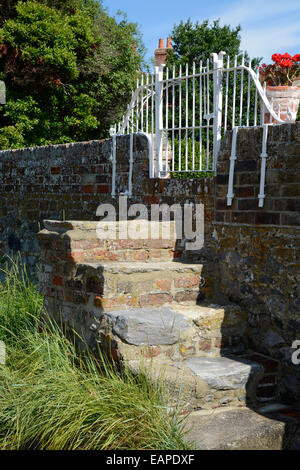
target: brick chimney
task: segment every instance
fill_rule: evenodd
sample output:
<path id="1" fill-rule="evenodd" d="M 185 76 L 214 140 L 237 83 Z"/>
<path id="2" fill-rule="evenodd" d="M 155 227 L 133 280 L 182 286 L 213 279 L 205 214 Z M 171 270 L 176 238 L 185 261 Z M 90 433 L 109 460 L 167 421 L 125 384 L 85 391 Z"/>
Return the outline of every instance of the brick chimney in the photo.
<path id="1" fill-rule="evenodd" d="M 169 49 L 172 49 L 172 40 L 169 36 L 167 39 L 167 47 L 164 47 L 164 41 L 161 37 L 159 40 L 158 50 L 157 48 L 154 53 L 155 59 L 155 64 L 156 66 L 161 65 L 166 63 L 166 57 Z"/>

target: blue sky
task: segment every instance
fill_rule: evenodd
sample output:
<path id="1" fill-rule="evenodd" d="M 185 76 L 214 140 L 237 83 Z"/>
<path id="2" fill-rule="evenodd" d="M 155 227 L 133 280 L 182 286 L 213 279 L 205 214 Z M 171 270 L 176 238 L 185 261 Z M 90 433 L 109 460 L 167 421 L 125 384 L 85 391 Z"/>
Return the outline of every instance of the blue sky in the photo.
<path id="1" fill-rule="evenodd" d="M 241 35 L 242 41 L 240 46 L 252 56 L 262 56 L 267 63 L 271 62 L 271 56 L 273 52 L 282 53 L 288 52 L 292 54 L 300 53 L 300 0 L 242 0 L 238 1 L 234 0 L 150 0 L 149 2 L 137 0 L 103 0 L 104 5 L 113 16 L 120 10 L 126 12 L 129 20 L 139 24 L 147 50 L 147 58 L 151 57 L 160 37 L 166 39 L 172 29 L 173 25 L 189 18 L 193 21 L 211 20 L 220 18 L 222 24 L 228 24 L 232 27 L 241 24 L 242 28 Z"/>

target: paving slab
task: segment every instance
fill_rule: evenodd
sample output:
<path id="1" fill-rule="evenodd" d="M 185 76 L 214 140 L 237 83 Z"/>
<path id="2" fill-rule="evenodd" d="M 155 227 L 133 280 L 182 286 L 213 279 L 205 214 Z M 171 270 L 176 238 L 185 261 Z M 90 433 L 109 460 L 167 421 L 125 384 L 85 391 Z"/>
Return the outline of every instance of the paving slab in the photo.
<path id="1" fill-rule="evenodd" d="M 197 450 L 279 450 L 292 448 L 294 438 L 298 425 L 296 420 L 289 418 L 277 420 L 266 417 L 248 408 L 229 408 L 217 410 L 194 412 L 187 416 L 185 422 L 186 438 L 193 446 Z"/>

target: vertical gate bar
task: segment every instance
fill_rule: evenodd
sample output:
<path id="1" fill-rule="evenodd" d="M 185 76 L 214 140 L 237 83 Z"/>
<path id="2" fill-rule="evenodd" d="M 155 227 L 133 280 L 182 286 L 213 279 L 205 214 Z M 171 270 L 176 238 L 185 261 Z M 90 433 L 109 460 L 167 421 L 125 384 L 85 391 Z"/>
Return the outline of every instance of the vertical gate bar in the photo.
<path id="1" fill-rule="evenodd" d="M 139 130 L 139 93 L 137 89 L 136 102 L 136 122 L 135 124 L 136 128 L 135 129 L 137 133 Z M 136 83 L 136 87 L 138 90 L 139 84 L 139 80 L 137 77 Z"/>
<path id="2" fill-rule="evenodd" d="M 242 67 L 241 72 L 241 81 L 240 98 L 240 103 L 239 120 L 239 126 L 242 126 L 242 121 L 243 103 L 243 94 L 244 76 L 244 70 Z M 241 64 L 243 68 L 244 65 L 245 53 L 243 51 L 242 55 L 242 59 Z"/>
<path id="3" fill-rule="evenodd" d="M 179 171 L 181 171 L 181 128 L 182 122 L 181 115 L 182 109 L 181 111 L 182 103 L 182 84 L 181 80 L 182 72 L 182 67 L 180 64 L 179 69 Z"/>
<path id="4" fill-rule="evenodd" d="M 202 94 L 203 96 L 202 81 L 203 76 L 202 67 L 202 61 L 200 61 L 199 70 L 200 75 L 199 79 L 200 91 L 199 89 L 200 96 L 199 103 L 200 127 L 199 125 L 200 136 L 200 140 L 199 159 L 199 169 L 201 172 L 202 168 L 202 124 L 203 120 L 202 115 Z"/>
<path id="5" fill-rule="evenodd" d="M 163 81 L 162 83 L 163 77 L 163 65 L 159 65 L 156 69 L 155 92 L 155 128 L 156 142 L 157 176 L 159 177 L 162 170 L 162 141 L 163 119 Z"/>
<path id="6" fill-rule="evenodd" d="M 227 63 L 226 80 L 225 99 L 225 107 L 224 126 L 224 134 L 225 134 L 227 127 L 228 106 L 228 95 L 229 77 L 230 58 L 231 57 L 227 56 Z"/>
<path id="7" fill-rule="evenodd" d="M 176 170 L 175 169 L 175 156 L 174 141 L 174 137 L 175 117 L 175 87 L 174 83 L 175 79 L 175 66 L 173 66 L 172 76 L 173 80 L 172 87 L 172 171 Z"/>
<path id="8" fill-rule="evenodd" d="M 255 98 L 254 115 L 254 125 L 256 128 L 257 124 L 257 116 L 258 108 L 257 104 L 258 100 L 258 95 L 257 86 L 255 86 Z M 256 69 L 256 73 L 258 79 L 259 77 L 259 68 L 257 64 Z"/>
<path id="9" fill-rule="evenodd" d="M 149 110 L 149 75 L 147 72 L 146 77 L 146 132 L 148 135 L 148 128 Z"/>
<path id="10" fill-rule="evenodd" d="M 166 150 L 165 165 L 166 171 L 167 173 L 169 169 L 168 160 L 168 127 L 169 129 L 168 122 L 168 114 L 169 96 L 168 92 L 169 88 L 169 81 L 168 83 L 169 77 L 169 70 L 170 69 L 166 68 L 166 120 L 165 125 L 166 131 L 165 129 L 166 135 Z"/>
<path id="11" fill-rule="evenodd" d="M 235 56 L 234 59 L 234 77 L 233 90 L 233 94 L 232 111 L 232 130 L 235 126 L 235 114 L 236 96 L 236 74 L 237 60 L 237 56 Z"/>
<path id="12" fill-rule="evenodd" d="M 154 130 L 154 76 L 152 73 L 151 78 L 151 130 L 152 138 L 153 140 Z"/>
<path id="13" fill-rule="evenodd" d="M 248 82 L 247 99 L 247 115 L 246 122 L 247 128 L 249 125 L 249 121 L 250 103 L 250 85 L 251 87 L 250 80 L 250 74 L 248 71 Z M 249 63 L 248 65 L 250 69 L 251 67 L 251 58 L 249 58 Z"/>
<path id="14" fill-rule="evenodd" d="M 222 91 L 223 69 L 223 57 L 226 53 L 221 51 L 218 55 L 214 53 L 212 54 L 213 58 L 213 79 L 214 87 L 213 94 L 214 92 L 213 128 L 213 166 L 212 170 L 216 173 L 216 168 L 218 155 L 222 134 Z"/>
<path id="15" fill-rule="evenodd" d="M 155 75 L 151 74 L 151 140 L 152 146 L 151 144 L 152 158 L 152 177 L 156 176 L 155 175 L 155 171 L 154 156 L 154 76 Z"/>
<path id="16" fill-rule="evenodd" d="M 187 172 L 188 168 L 188 108 L 189 110 L 188 102 L 188 78 L 187 78 L 186 78 L 185 83 L 186 87 L 185 100 L 186 100 L 185 107 L 185 115 L 186 113 L 185 120 L 185 128 L 186 126 L 185 133 L 185 169 Z M 186 77 L 189 77 L 188 76 L 188 64 L 186 64 L 186 69 L 185 71 Z"/>
<path id="17" fill-rule="evenodd" d="M 144 130 L 144 109 L 143 100 L 144 92 L 143 94 L 144 88 L 144 78 L 142 73 L 141 78 L 141 108 L 140 114 L 141 112 L 141 132 L 145 131 Z"/>
<path id="18" fill-rule="evenodd" d="M 195 63 L 194 61 L 192 66 L 193 82 L 193 86 L 192 105 L 192 169 L 194 172 L 195 168 Z"/>
<path id="19" fill-rule="evenodd" d="M 207 63 L 206 72 L 207 73 L 206 77 L 207 81 L 206 85 L 207 97 L 207 110 L 206 108 L 207 116 L 207 120 L 206 139 L 207 139 L 206 146 L 206 170 L 210 169 L 209 168 L 209 130 L 210 120 L 208 116 L 209 116 L 209 112 L 210 108 L 209 104 L 210 100 L 209 99 L 209 93 L 210 89 L 209 86 L 209 59 L 207 59 Z"/>

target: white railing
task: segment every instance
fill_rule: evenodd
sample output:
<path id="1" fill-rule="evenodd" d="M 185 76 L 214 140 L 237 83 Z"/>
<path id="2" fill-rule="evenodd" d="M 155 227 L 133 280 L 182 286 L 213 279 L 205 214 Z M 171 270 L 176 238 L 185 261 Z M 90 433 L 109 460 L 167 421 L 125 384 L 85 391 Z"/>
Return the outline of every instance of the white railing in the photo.
<path id="1" fill-rule="evenodd" d="M 280 116 L 280 109 L 275 110 L 267 98 L 265 88 L 260 84 L 258 68 L 252 69 L 250 59 L 246 62 L 244 53 L 234 57 L 233 61 L 222 52 L 218 54 L 213 53 L 211 59 L 205 62 L 193 63 L 190 70 L 188 66 L 170 69 L 164 66 L 156 67 L 154 75 L 142 74 L 132 95 L 131 101 L 121 123 L 111 129 L 111 135 L 142 133 L 146 134 L 150 142 L 150 176 L 167 177 L 170 173 L 193 172 L 215 173 L 221 138 L 228 129 L 261 125 L 265 123 L 265 113 L 269 113 L 271 123 L 284 123 Z"/>

